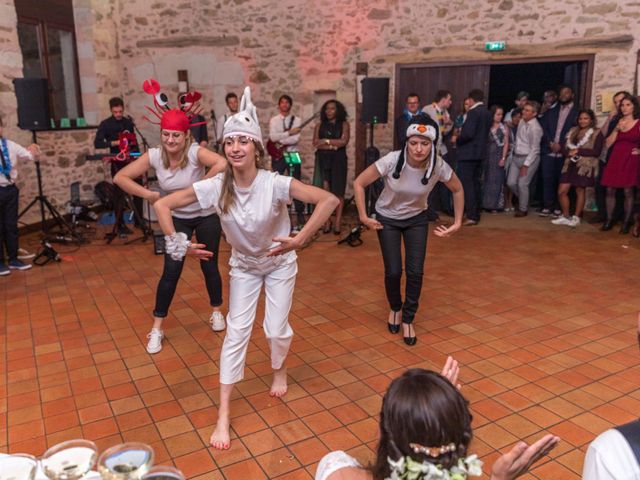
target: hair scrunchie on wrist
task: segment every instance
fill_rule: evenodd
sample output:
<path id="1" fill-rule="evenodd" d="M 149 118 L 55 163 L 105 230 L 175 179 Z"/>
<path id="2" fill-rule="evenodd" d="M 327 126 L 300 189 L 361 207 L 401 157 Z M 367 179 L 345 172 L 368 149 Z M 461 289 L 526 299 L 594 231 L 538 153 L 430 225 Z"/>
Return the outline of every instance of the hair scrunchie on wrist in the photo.
<path id="1" fill-rule="evenodd" d="M 191 245 L 191 243 L 184 232 L 177 232 L 171 235 L 165 235 L 165 250 L 168 255 L 174 260 L 179 261 L 185 257 L 187 250 Z"/>

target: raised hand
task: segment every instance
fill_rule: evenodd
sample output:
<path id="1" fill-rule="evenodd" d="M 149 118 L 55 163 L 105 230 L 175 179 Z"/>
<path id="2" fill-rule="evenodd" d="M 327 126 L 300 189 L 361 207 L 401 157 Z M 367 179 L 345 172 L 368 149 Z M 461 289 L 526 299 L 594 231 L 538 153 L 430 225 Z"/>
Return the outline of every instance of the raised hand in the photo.
<path id="1" fill-rule="evenodd" d="M 459 369 L 459 364 L 452 356 L 448 356 L 444 366 L 442 370 L 441 375 L 448 379 L 459 391 L 462 386 L 458 383 Z"/>
<path id="2" fill-rule="evenodd" d="M 498 458 L 492 468 L 491 480 L 512 480 L 522 475 L 528 471 L 531 465 L 549 453 L 559 442 L 560 438 L 549 433 L 533 444 L 529 446 L 524 442 L 520 442 L 514 446 L 512 450 Z"/>

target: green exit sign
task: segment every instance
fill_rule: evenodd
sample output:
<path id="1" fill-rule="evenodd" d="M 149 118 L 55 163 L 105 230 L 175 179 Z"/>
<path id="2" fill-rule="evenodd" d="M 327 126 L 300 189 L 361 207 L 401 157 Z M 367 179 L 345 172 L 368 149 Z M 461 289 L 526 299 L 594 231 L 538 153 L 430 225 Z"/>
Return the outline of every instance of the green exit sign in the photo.
<path id="1" fill-rule="evenodd" d="M 485 50 L 488 51 L 501 51 L 505 50 L 506 44 L 504 41 L 492 41 L 490 42 L 486 42 L 485 45 Z"/>

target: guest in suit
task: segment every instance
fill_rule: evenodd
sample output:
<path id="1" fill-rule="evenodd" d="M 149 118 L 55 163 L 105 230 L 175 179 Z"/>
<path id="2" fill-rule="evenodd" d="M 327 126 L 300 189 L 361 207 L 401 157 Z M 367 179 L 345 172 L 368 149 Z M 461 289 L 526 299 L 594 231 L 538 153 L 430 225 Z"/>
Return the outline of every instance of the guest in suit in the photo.
<path id="1" fill-rule="evenodd" d="M 420 112 L 420 97 L 415 93 L 409 93 L 405 99 L 405 107 L 401 115 L 396 118 L 394 124 L 395 136 L 394 134 L 395 146 L 398 150 L 404 143 L 406 139 L 406 132 L 412 118 Z"/>
<path id="2" fill-rule="evenodd" d="M 487 140 L 492 123 L 492 116 L 484 104 L 484 93 L 478 89 L 474 89 L 468 94 L 469 109 L 457 140 L 457 171 L 465 192 L 465 207 L 466 221 L 462 224 L 468 226 L 477 224 L 480 219 L 480 192 L 481 188 L 480 181 L 487 148 Z"/>
<path id="3" fill-rule="evenodd" d="M 543 207 L 539 215 L 541 216 L 560 215 L 560 211 L 557 193 L 562 168 L 564 164 L 564 158 L 562 151 L 565 145 L 567 132 L 576 124 L 578 111 L 574 101 L 574 93 L 572 87 L 564 85 L 559 88 L 559 95 L 557 105 L 546 112 L 542 120 L 543 136 L 541 147 L 541 164 Z"/>

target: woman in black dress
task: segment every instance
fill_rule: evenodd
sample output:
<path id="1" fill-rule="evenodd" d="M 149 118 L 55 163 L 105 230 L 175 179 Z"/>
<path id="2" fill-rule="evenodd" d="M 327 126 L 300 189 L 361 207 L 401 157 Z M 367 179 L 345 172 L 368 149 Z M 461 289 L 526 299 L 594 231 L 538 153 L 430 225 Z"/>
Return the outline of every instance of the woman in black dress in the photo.
<path id="1" fill-rule="evenodd" d="M 329 191 L 339 198 L 340 202 L 335 212 L 335 220 L 333 224 L 333 233 L 339 236 L 341 228 L 341 222 L 346 184 L 347 170 L 347 158 L 346 149 L 350 136 L 350 131 L 346 110 L 343 104 L 336 100 L 329 100 L 321 107 L 321 123 L 315 126 L 313 144 L 316 149 L 316 171 L 313 178 L 325 189 Z M 325 226 L 324 233 L 330 233 L 331 225 L 329 221 Z"/>

